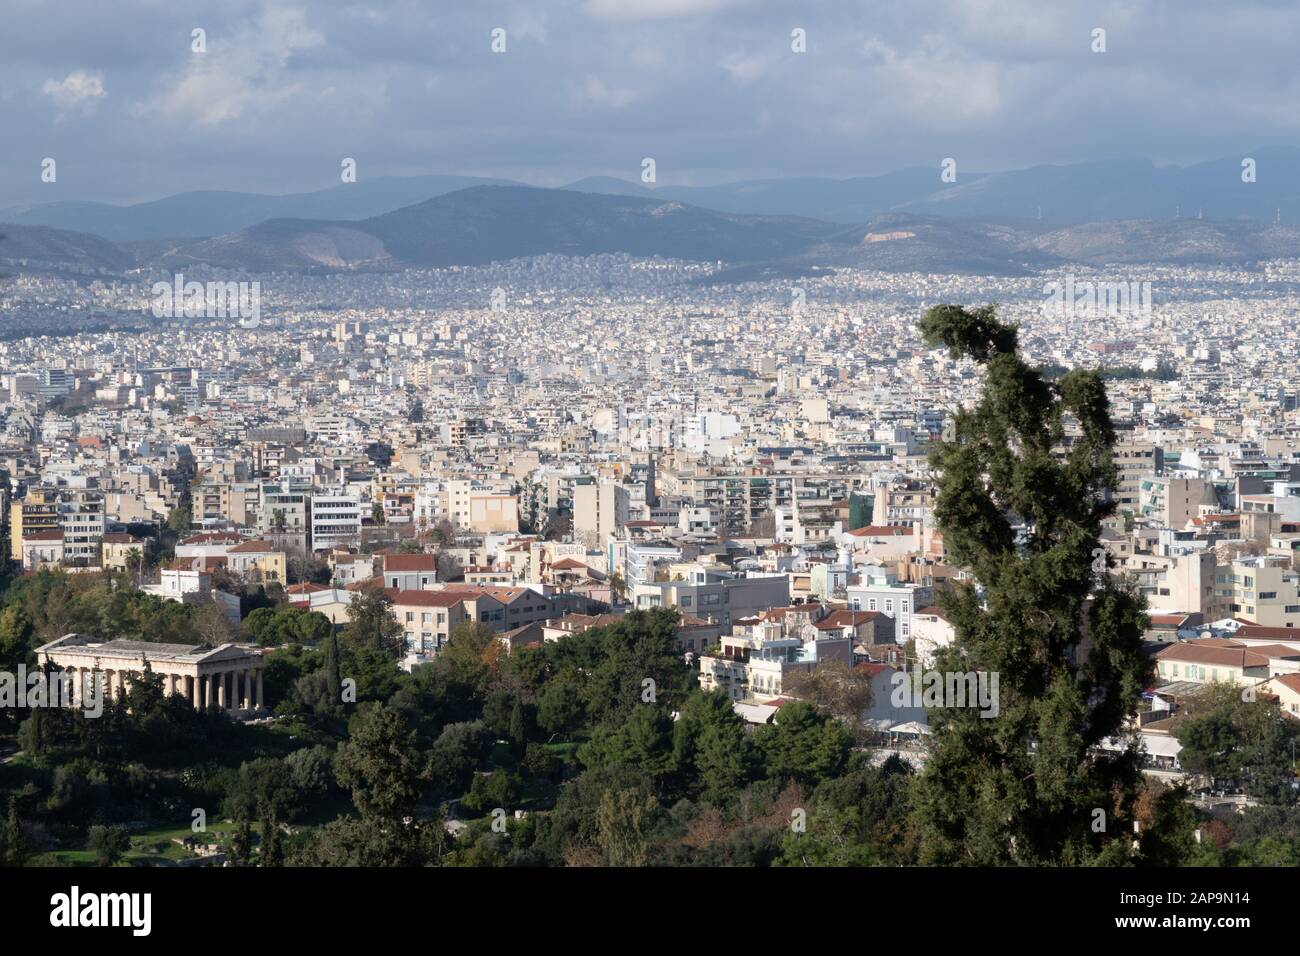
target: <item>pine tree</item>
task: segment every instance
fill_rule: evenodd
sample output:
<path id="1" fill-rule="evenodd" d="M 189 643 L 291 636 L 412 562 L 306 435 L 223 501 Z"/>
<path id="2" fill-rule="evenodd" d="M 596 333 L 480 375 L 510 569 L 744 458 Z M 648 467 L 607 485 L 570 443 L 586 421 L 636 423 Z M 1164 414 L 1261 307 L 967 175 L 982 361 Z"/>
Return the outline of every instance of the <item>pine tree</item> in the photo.
<path id="1" fill-rule="evenodd" d="M 28 855 L 28 851 L 17 807 L 17 798 L 11 795 L 9 799 L 7 814 L 4 822 L 0 827 L 0 866 L 9 867 L 22 866 Z"/>
<path id="2" fill-rule="evenodd" d="M 516 698 L 511 709 L 509 720 L 509 738 L 516 753 L 520 755 L 524 753 L 527 742 L 527 726 L 522 701 Z"/>
<path id="3" fill-rule="evenodd" d="M 281 867 L 285 865 L 285 850 L 283 836 L 280 830 L 274 813 L 263 816 L 260 825 L 260 842 L 259 865 L 265 867 Z"/>
<path id="4" fill-rule="evenodd" d="M 328 686 L 336 702 L 341 701 L 341 684 L 338 639 L 336 634 L 332 630 L 325 642 L 323 669 Z"/>
<path id="5" fill-rule="evenodd" d="M 982 716 L 979 707 L 946 707 L 930 710 L 930 753 L 917 787 L 915 809 L 923 862 L 1024 865 L 1127 860 L 1133 807 L 1141 779 L 1138 754 L 1098 752 L 1102 739 L 1120 736 L 1151 673 L 1141 648 L 1145 604 L 1139 595 L 1094 570 L 1102 519 L 1113 512 L 1117 474 L 1112 455 L 1115 438 L 1104 383 L 1097 373 L 1077 369 L 1050 383 L 1019 357 L 1017 328 L 997 321 L 993 306 L 973 310 L 947 305 L 929 309 L 919 325 L 926 342 L 984 366 L 984 388 L 976 409 L 956 412 L 952 437 L 936 445 L 930 459 L 939 474 L 935 514 L 951 562 L 971 569 L 979 587 L 964 585 L 939 599 L 956 632 L 956 642 L 937 657 L 936 671 L 963 673 L 981 670 L 999 675 L 997 716 Z"/>

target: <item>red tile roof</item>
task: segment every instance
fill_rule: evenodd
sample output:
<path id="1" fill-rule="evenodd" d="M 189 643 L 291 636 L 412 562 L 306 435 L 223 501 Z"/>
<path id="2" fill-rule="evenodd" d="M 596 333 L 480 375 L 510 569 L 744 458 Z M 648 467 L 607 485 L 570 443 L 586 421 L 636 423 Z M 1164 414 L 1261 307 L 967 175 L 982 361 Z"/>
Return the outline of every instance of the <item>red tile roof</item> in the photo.
<path id="1" fill-rule="evenodd" d="M 278 550 L 274 545 L 267 541 L 261 540 L 249 540 L 228 549 L 228 553 L 272 553 Z"/>
<path id="2" fill-rule="evenodd" d="M 413 606 L 450 608 L 460 603 L 465 599 L 465 595 L 446 591 L 412 590 L 399 590 L 393 597 L 393 606 Z"/>
<path id="3" fill-rule="evenodd" d="M 419 553 L 421 554 L 384 554 L 383 559 L 384 573 L 407 573 L 428 571 L 436 573 L 436 555 Z"/>
<path id="4" fill-rule="evenodd" d="M 882 616 L 881 612 L 875 611 L 864 611 L 836 610 L 814 625 L 820 630 L 831 630 L 846 627 L 855 627 L 874 620 Z"/>
<path id="5" fill-rule="evenodd" d="M 1184 661 L 1190 663 L 1248 668 L 1253 667 L 1267 667 L 1269 658 L 1241 647 L 1214 646 L 1202 640 L 1171 644 L 1157 653 L 1156 657 L 1161 660 Z"/>

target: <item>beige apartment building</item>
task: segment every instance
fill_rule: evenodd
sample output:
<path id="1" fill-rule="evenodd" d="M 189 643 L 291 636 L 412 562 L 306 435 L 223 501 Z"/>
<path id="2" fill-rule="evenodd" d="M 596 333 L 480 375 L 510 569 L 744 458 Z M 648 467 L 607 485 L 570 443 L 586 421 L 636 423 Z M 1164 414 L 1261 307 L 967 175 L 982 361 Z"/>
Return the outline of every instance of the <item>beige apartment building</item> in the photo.
<path id="1" fill-rule="evenodd" d="M 1139 478 L 1139 506 L 1137 510 L 1142 516 L 1160 527 L 1179 529 L 1185 528 L 1192 519 L 1200 517 L 1204 509 L 1210 513 L 1218 510 L 1217 500 L 1210 483 L 1200 478 L 1181 478 L 1165 476 L 1147 475 Z"/>
<path id="2" fill-rule="evenodd" d="M 573 533 L 575 540 L 583 542 L 588 548 L 600 548 L 629 520 L 631 496 L 627 486 L 615 481 L 603 479 L 589 484 L 576 484 L 573 489 Z"/>
<path id="3" fill-rule="evenodd" d="M 468 503 L 469 515 L 469 528 L 476 533 L 498 533 L 505 532 L 514 533 L 519 531 L 519 509 L 517 496 L 483 492 L 470 494 Z"/>
<path id="4" fill-rule="evenodd" d="M 1258 625 L 1287 628 L 1300 626 L 1300 574 L 1292 570 L 1290 557 L 1269 555 L 1239 559 L 1228 566 L 1219 568 L 1216 577 L 1216 597 L 1225 614 Z"/>
<path id="5" fill-rule="evenodd" d="M 1120 441 L 1114 447 L 1113 460 L 1118 473 L 1116 498 L 1118 510 L 1138 513 L 1141 507 L 1142 481 L 1143 477 L 1159 475 L 1163 470 L 1163 450 L 1157 445 L 1148 442 Z"/>

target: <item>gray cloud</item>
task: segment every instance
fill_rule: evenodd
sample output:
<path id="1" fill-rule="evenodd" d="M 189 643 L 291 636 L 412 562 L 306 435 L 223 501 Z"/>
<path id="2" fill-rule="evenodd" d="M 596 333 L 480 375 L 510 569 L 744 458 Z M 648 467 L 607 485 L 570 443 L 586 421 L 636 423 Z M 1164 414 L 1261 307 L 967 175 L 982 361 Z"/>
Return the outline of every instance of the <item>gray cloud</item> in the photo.
<path id="1" fill-rule="evenodd" d="M 46 4 L 12 0 L 0 46 L 0 201 L 91 199 L 133 201 L 189 189 L 306 190 L 335 185 L 342 156 L 356 157 L 362 176 L 439 172 L 503 176 L 553 185 L 596 173 L 637 179 L 643 156 L 657 159 L 659 182 L 696 183 L 784 175 L 862 175 L 954 157 L 967 171 L 1130 156 L 1181 162 L 1244 153 L 1262 144 L 1294 142 L 1300 66 L 1290 47 L 1300 31 L 1300 9 L 1291 3 L 1108 2 L 1005 0 L 888 0 L 872 5 L 836 0 L 799 7 L 773 0 L 574 0 L 543 4 L 522 2 L 321 4 L 227 0 L 221 4 L 63 1 L 54 15 Z M 40 160 L 58 158 L 59 183 L 40 184 Z M 1091 30 L 1107 30 L 1107 53 L 1090 52 Z M 507 53 L 491 53 L 491 30 L 507 30 Z M 193 28 L 207 30 L 207 53 L 190 52 Z M 805 29 L 807 53 L 791 52 L 790 32 Z"/>

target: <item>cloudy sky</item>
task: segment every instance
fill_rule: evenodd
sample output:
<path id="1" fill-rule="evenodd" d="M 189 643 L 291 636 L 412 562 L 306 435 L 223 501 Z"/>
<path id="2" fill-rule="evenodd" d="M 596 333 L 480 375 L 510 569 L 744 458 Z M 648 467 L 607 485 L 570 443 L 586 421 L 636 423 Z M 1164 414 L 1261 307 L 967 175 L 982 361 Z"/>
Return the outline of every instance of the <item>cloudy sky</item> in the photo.
<path id="1" fill-rule="evenodd" d="M 596 174 L 638 179 L 643 157 L 655 157 L 659 183 L 701 184 L 776 176 L 874 174 L 954 157 L 967 171 L 1137 156 L 1175 164 L 1244 153 L 1259 146 L 1295 144 L 1300 120 L 1300 4 L 1269 0 L 851 0 L 436 0 L 432 2 L 327 2 L 139 0 L 3 0 L 0 50 L 0 202 L 76 199 L 135 202 L 195 188 L 291 193 L 336 185 L 342 157 L 356 158 L 360 176 L 450 173 L 501 176 L 549 186 Z M 41 183 L 41 161 L 56 158 L 57 183 Z M 206 30 L 206 52 L 192 52 L 194 29 Z M 505 29 L 505 53 L 490 50 L 495 28 Z M 791 50 L 796 27 L 806 34 L 806 53 Z M 1096 28 L 1105 29 L 1105 53 L 1092 52 Z"/>

